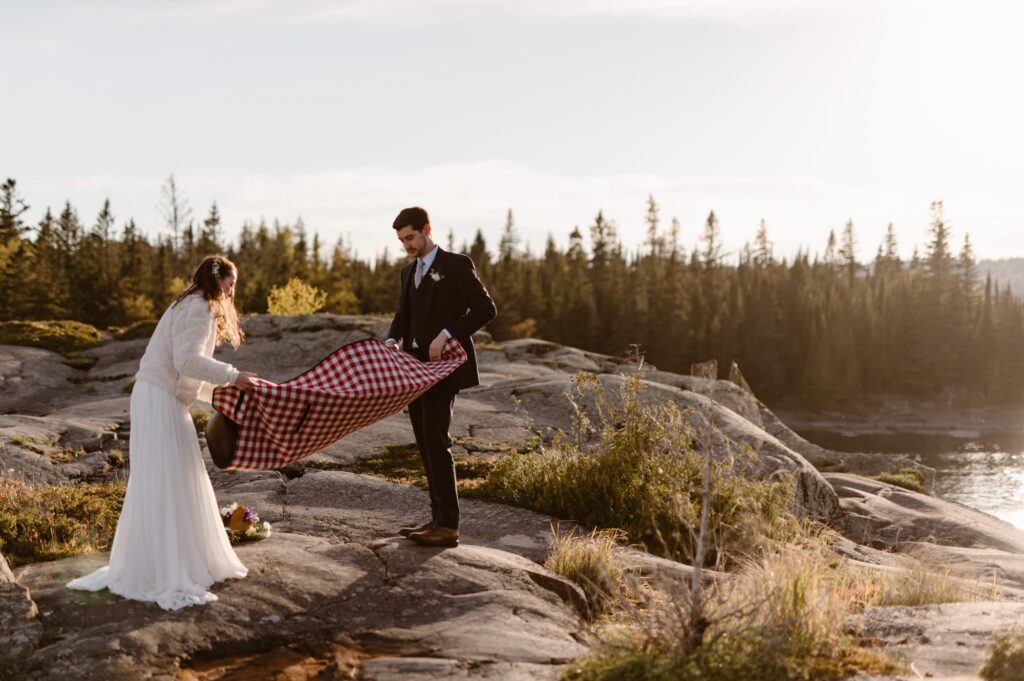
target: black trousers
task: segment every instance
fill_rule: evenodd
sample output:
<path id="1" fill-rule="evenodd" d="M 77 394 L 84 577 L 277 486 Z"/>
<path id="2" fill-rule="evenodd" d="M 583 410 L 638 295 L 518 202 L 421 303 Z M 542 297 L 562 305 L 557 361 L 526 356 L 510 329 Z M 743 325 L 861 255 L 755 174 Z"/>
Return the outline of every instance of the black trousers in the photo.
<path id="1" fill-rule="evenodd" d="M 432 520 L 440 525 L 455 529 L 459 527 L 460 513 L 456 482 L 456 472 L 451 450 L 452 440 L 449 432 L 456 392 L 443 386 L 436 386 L 409 404 L 409 414 L 428 484 L 431 506 Z"/>

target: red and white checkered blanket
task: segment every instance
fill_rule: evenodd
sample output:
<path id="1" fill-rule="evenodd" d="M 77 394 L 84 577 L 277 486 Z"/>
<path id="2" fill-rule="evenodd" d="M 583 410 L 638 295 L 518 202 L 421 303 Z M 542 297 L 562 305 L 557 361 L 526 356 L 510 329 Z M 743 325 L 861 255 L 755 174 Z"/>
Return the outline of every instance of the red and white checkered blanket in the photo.
<path id="1" fill-rule="evenodd" d="M 467 361 L 467 353 L 457 340 L 450 339 L 440 361 L 424 363 L 404 352 L 389 348 L 378 340 L 364 340 L 345 345 L 311 369 L 291 380 L 277 385 L 257 379 L 253 392 L 246 396 L 235 386 L 215 388 L 213 407 L 239 425 L 238 438 L 230 468 L 243 469 L 274 469 L 315 453 L 345 436 L 399 411 Z"/>

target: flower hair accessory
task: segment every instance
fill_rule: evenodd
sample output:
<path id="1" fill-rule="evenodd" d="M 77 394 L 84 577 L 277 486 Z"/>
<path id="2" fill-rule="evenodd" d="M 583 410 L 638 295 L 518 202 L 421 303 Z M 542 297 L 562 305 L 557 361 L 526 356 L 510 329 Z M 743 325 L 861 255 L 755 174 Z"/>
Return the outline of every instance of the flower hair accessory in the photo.
<path id="1" fill-rule="evenodd" d="M 215 259 L 211 262 L 211 271 L 214 277 L 219 279 L 220 275 L 220 264 L 219 260 Z"/>

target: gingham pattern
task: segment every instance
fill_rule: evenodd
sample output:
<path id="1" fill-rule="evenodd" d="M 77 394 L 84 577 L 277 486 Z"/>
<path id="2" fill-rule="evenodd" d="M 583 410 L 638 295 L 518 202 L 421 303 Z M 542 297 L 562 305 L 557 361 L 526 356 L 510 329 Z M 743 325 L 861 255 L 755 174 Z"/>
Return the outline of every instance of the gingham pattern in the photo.
<path id="1" fill-rule="evenodd" d="M 303 374 L 287 382 L 276 385 L 257 379 L 253 392 L 240 400 L 241 391 L 234 386 L 215 388 L 212 406 L 241 426 L 230 469 L 274 469 L 315 453 L 345 436 L 397 412 L 454 371 L 467 360 L 467 353 L 457 340 L 449 339 L 440 361 L 424 363 L 404 352 L 395 350 L 376 340 L 358 341 L 344 346 Z"/>

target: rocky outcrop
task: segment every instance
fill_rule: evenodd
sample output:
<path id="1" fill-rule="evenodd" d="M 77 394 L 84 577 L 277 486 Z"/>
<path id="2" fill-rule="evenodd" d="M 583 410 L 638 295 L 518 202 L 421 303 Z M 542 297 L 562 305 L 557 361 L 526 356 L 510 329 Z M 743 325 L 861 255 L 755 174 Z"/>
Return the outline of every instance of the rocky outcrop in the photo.
<path id="1" fill-rule="evenodd" d="M 67 390 L 70 379 L 82 373 L 68 366 L 60 354 L 36 348 L 0 345 L 0 414 L 16 412 L 26 414 L 46 414 L 60 402 Z"/>
<path id="2" fill-rule="evenodd" d="M 174 675 L 183 680 L 280 673 L 292 678 L 435 679 L 556 679 L 562 664 L 588 650 L 584 597 L 579 588 L 542 567 L 555 519 L 529 511 L 473 500 L 463 501 L 462 547 L 447 551 L 426 549 L 394 537 L 397 527 L 426 519 L 427 495 L 415 487 L 339 470 L 388 447 L 408 446 L 413 440 L 406 416 L 397 414 L 334 444 L 313 458 L 282 473 L 209 470 L 220 502 L 252 505 L 276 528 L 271 540 L 239 548 L 250 577 L 214 586 L 218 603 L 171 613 L 110 595 L 65 590 L 63 583 L 104 563 L 105 556 L 95 555 L 24 566 L 14 575 L 0 568 L 0 655 L 14 651 L 0 666 L 21 678 L 131 679 Z M 764 478 L 782 473 L 793 477 L 797 510 L 841 529 L 846 536 L 832 543 L 836 555 L 882 570 L 900 570 L 922 561 L 971 580 L 995 578 L 1017 598 L 1024 587 L 1024 534 L 985 514 L 853 475 L 819 472 L 814 465 L 871 473 L 908 466 L 932 472 L 904 457 L 831 453 L 800 438 L 748 391 L 731 382 L 673 374 L 649 366 L 643 376 L 644 400 L 678 405 L 697 434 L 714 425 L 725 437 L 714 442 L 716 457 L 735 457 L 747 474 Z M 112 448 L 127 451 L 129 390 L 146 341 L 109 341 L 84 353 L 96 362 L 89 371 L 69 368 L 60 355 L 38 350 L 0 348 L 0 371 L 8 413 L 0 416 L 0 468 L 4 477 L 46 484 L 66 484 L 113 475 L 106 464 Z M 608 399 L 615 400 L 633 365 L 627 361 L 532 339 L 495 343 L 483 334 L 479 350 L 482 385 L 459 395 L 452 431 L 458 452 L 501 457 L 570 426 L 572 414 L 564 395 L 577 371 L 596 373 Z M 249 341 L 238 350 L 220 348 L 217 356 L 276 381 L 292 378 L 344 343 L 385 334 L 387 318 L 320 315 L 302 318 L 258 316 L 244 320 Z M 912 657 L 929 644 L 907 632 L 915 611 L 886 608 L 866 612 L 862 628 Z M 689 585 L 691 568 L 630 549 L 620 550 L 629 570 L 666 595 Z M 935 618 L 936 636 L 955 624 L 951 610 L 919 611 Z M 38 386 L 22 379 L 39 371 L 50 377 Z M 903 638 L 885 633 L 886 611 Z M 706 573 L 709 580 L 728 580 L 726 575 Z"/>
<path id="3" fill-rule="evenodd" d="M 291 481 L 272 473 L 237 475 L 234 484 L 219 489 L 220 501 L 253 504 L 277 531 L 268 541 L 240 546 L 239 556 L 251 571 L 247 578 L 214 586 L 219 602 L 166 614 L 147 604 L 125 601 L 106 592 L 94 594 L 66 590 L 63 583 L 104 563 L 104 556 L 87 556 L 27 566 L 19 572 L 19 580 L 30 588 L 41 607 L 48 643 L 23 662 L 23 678 L 121 679 L 229 664 L 231 659 L 280 649 L 297 650 L 330 666 L 338 659 L 362 659 L 363 678 L 392 679 L 413 669 L 424 669 L 440 678 L 464 678 L 468 668 L 502 672 L 493 678 L 557 678 L 560 665 L 586 651 L 580 609 L 586 601 L 578 588 L 539 565 L 550 530 L 550 519 L 527 511 L 471 501 L 464 504 L 463 546 L 455 550 L 426 549 L 394 536 L 396 527 L 421 518 L 428 508 L 426 494 L 418 489 L 352 473 L 311 471 Z M 313 641 L 338 643 L 333 649 L 311 650 L 298 645 Z"/>
<path id="4" fill-rule="evenodd" d="M 16 414 L 0 415 L 0 469 L 6 478 L 45 484 L 59 484 L 93 477 L 106 469 L 108 452 L 117 449 L 127 453 L 128 399 L 91 402 L 79 407 L 67 407 L 48 416 L 33 416 Z"/>
<path id="5" fill-rule="evenodd" d="M 860 634 L 884 646 L 885 651 L 911 668 L 909 673 L 900 678 L 913 679 L 930 678 L 939 681 L 980 681 L 977 672 L 984 662 L 986 651 L 994 636 L 1015 627 L 1024 617 L 1024 604 L 999 602 L 971 602 L 911 607 L 899 606 L 868 608 L 849 625 Z M 863 674 L 856 677 L 858 681 L 879 678 Z"/>
<path id="6" fill-rule="evenodd" d="M 1016 589 L 1024 589 L 1024 532 L 1001 520 L 982 512 L 928 495 L 851 474 L 826 473 L 825 478 L 838 493 L 843 511 L 841 526 L 845 535 L 855 542 L 905 554 L 928 565 L 947 570 L 954 575 L 981 583 L 995 584 Z"/>
<path id="7" fill-rule="evenodd" d="M 38 609 L 28 590 L 17 582 L 4 557 L 0 554 L 0 667 L 13 664 L 18 660 L 29 654 L 35 649 L 40 637 L 42 628 L 37 618 Z"/>
<path id="8" fill-rule="evenodd" d="M 1016 553 L 1024 553 L 1024 532 L 997 518 L 961 505 L 885 483 L 850 474 L 827 473 L 823 476 L 837 492 L 844 513 L 843 526 L 845 534 L 852 539 L 861 543 L 876 542 L 895 548 L 905 543 L 925 541 L 939 545 L 998 549 Z"/>

